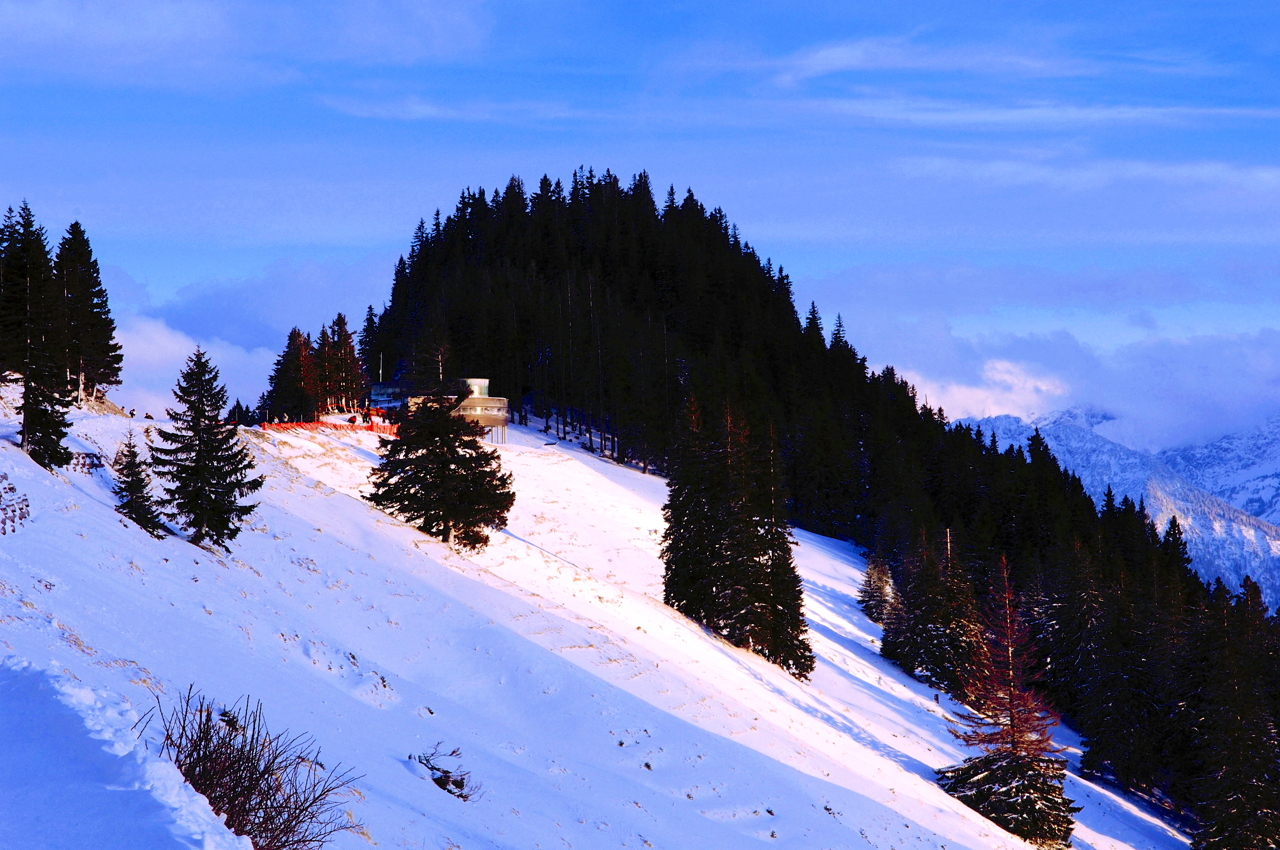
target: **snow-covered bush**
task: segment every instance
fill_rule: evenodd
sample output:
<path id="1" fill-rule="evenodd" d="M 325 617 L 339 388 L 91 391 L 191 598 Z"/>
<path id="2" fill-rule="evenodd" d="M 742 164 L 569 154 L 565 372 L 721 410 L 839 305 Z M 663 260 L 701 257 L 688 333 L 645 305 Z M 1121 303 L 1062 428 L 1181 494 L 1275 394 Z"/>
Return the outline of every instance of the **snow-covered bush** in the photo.
<path id="1" fill-rule="evenodd" d="M 318 850 L 336 833 L 360 828 L 341 808 L 343 793 L 359 778 L 335 766 L 329 769 L 319 760 L 320 752 L 311 736 L 268 732 L 260 703 L 245 697 L 228 707 L 189 688 L 178 703 L 167 710 L 162 705 L 157 709 L 163 732 L 162 753 L 172 760 L 189 783 L 208 800 L 215 813 L 225 816 L 225 825 L 237 834 L 250 837 L 256 850 Z"/>

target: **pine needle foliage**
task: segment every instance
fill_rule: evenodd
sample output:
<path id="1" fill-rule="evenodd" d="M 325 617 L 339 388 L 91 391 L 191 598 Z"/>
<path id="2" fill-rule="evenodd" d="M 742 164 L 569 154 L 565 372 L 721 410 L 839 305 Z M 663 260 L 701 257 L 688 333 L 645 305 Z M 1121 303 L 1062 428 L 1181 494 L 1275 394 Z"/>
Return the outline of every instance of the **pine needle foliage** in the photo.
<path id="1" fill-rule="evenodd" d="M 72 456 L 63 444 L 68 427 L 67 414 L 77 392 L 119 383 L 120 349 L 114 338 L 115 328 L 88 239 L 79 223 L 73 223 L 59 245 L 56 258 L 51 259 L 45 229 L 39 225 L 26 202 L 16 212 L 10 207 L 0 222 L 0 381 L 8 371 L 19 374 L 23 389 L 20 407 L 22 446 L 38 464 L 50 468 L 67 465 Z"/>
<path id="2" fill-rule="evenodd" d="M 979 747 L 983 754 L 937 771 L 940 785 L 951 794 L 1007 830 L 1042 848 L 1070 847 L 1073 813 L 1079 810 L 1063 795 L 1062 784 L 1065 774 L 1065 761 L 1055 756 L 1062 751 L 1052 743 L 1051 729 L 1058 721 L 1039 695 L 1028 687 L 1032 680 L 1030 635 L 1022 620 L 1009 578 L 1007 563 L 1001 558 L 983 614 L 988 636 L 987 650 L 965 677 L 964 687 L 974 710 L 959 713 L 952 733 L 965 744 Z"/>
<path id="3" fill-rule="evenodd" d="M 671 463 L 668 500 L 663 511 L 668 524 L 664 536 L 664 599 L 667 604 L 735 644 L 761 655 L 804 680 L 815 666 L 803 616 L 803 588 L 791 555 L 791 542 L 776 448 L 771 442 L 763 448 L 753 445 L 744 425 L 726 405 L 723 421 L 713 426 L 704 420 L 696 400 L 690 400 Z"/>
<path id="4" fill-rule="evenodd" d="M 115 338 L 116 327 L 109 310 L 107 293 L 101 282 L 99 268 L 85 231 L 79 222 L 72 222 L 60 243 L 53 264 L 55 284 L 65 300 L 67 331 L 67 366 L 81 400 L 92 396 L 102 387 L 119 385 L 122 363 L 122 348 Z"/>
<path id="5" fill-rule="evenodd" d="M 19 336 L 10 342 L 16 353 L 16 368 L 22 374 L 23 392 L 20 408 L 22 447 L 35 462 L 47 468 L 63 466 L 71 461 L 70 451 L 63 445 L 68 427 L 67 413 L 72 403 L 66 360 L 67 338 L 66 316 L 60 291 L 55 284 L 44 228 L 37 225 L 30 207 L 24 203 L 16 215 L 6 216 L 4 231 L 3 278 L 10 308 L 21 312 L 13 329 Z"/>
<path id="6" fill-rule="evenodd" d="M 873 557 L 868 559 L 863 581 L 860 586 L 857 598 L 860 606 L 869 619 L 878 624 L 884 625 L 885 611 L 896 593 L 888 567 L 878 558 Z"/>
<path id="7" fill-rule="evenodd" d="M 223 421 L 222 412 L 227 403 L 226 387 L 219 383 L 219 373 L 202 350 L 197 348 L 180 375 L 173 393 L 180 406 L 166 411 L 175 424 L 172 431 L 159 429 L 160 438 L 168 444 L 153 447 L 153 467 L 167 481 L 164 504 L 168 515 L 187 529 L 195 545 L 209 544 L 222 548 L 240 532 L 239 522 L 251 514 L 257 505 L 240 501 L 262 486 L 263 479 L 249 477 L 254 467 L 248 448 L 242 443 L 235 425 Z"/>
<path id="8" fill-rule="evenodd" d="M 489 532 L 505 529 L 507 515 L 516 497 L 511 489 L 511 475 L 501 471 L 497 452 L 484 447 L 480 441 L 487 429 L 454 414 L 469 392 L 455 394 L 440 388 L 424 398 L 400 426 L 396 439 L 383 440 L 384 460 L 372 474 L 373 491 L 367 498 L 372 504 L 397 516 L 427 534 L 469 550 L 481 549 L 489 542 Z"/>
<path id="9" fill-rule="evenodd" d="M 133 432 L 130 430 L 116 457 L 114 466 L 119 477 L 112 491 L 119 500 L 116 510 L 154 537 L 161 538 L 165 536 L 165 527 L 155 500 L 151 492 L 151 479 L 148 469 L 148 464 L 139 451 Z"/>
<path id="10" fill-rule="evenodd" d="M 1196 812 L 1201 823 L 1191 845 L 1194 850 L 1248 850 L 1280 847 L 1280 740 L 1264 681 L 1274 662 L 1276 648 L 1268 636 L 1269 615 L 1258 585 L 1246 576 L 1238 593 L 1230 594 L 1220 582 L 1215 587 L 1204 613 L 1197 654 L 1214 649 L 1218 662 L 1212 669 L 1196 664 L 1199 669 L 1192 674 L 1201 685 L 1205 700 L 1199 703 L 1196 743 L 1205 756 L 1200 799 Z"/>

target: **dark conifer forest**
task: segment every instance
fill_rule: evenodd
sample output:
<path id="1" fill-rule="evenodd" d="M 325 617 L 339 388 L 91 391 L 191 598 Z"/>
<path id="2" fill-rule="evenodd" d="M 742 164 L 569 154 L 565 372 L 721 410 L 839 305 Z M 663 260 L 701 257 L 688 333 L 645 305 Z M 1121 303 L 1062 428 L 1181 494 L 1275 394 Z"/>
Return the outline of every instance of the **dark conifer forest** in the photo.
<path id="1" fill-rule="evenodd" d="M 10 206 L 0 223 L 0 378 L 22 381 L 22 447 L 40 464 L 50 468 L 66 464 L 71 456 L 62 444 L 67 428 L 66 414 L 73 402 L 95 396 L 102 389 L 119 384 L 122 356 L 96 261 L 84 229 L 73 221 L 53 254 L 44 228 L 38 224 L 30 207 L 25 203 L 16 211 Z"/>
<path id="2" fill-rule="evenodd" d="M 346 317 L 339 312 L 331 324 L 323 327 L 315 341 L 296 327 L 289 332 L 285 348 L 277 360 L 269 381 L 269 389 L 259 401 L 256 412 L 251 415 L 237 400 L 230 417 L 236 421 L 283 419 L 287 421 L 311 421 L 323 414 L 356 410 L 367 397 L 367 383 L 362 362 L 358 355 L 354 336 L 348 328 Z"/>
<path id="3" fill-rule="evenodd" d="M 816 306 L 797 313 L 787 273 L 758 254 L 719 208 L 709 210 L 690 192 L 657 203 L 645 173 L 629 181 L 579 170 L 567 186 L 544 177 L 532 193 L 515 177 L 502 190 L 463 192 L 453 213 L 420 224 L 396 269 L 390 304 L 364 321 L 358 350 L 369 375 L 408 380 L 420 375 L 491 378 L 493 395 L 509 397 L 515 415 L 621 462 L 665 473 L 690 460 L 673 451 L 691 399 L 704 411 L 733 411 L 746 435 L 768 435 L 777 448 L 787 517 L 799 528 L 854 541 L 867 549 L 874 567 L 863 596 L 886 629 L 883 652 L 912 674 L 963 699 L 985 641 L 981 613 L 1002 557 L 1038 665 L 1028 673 L 1038 694 L 1086 739 L 1085 768 L 1163 806 L 1195 830 L 1197 848 L 1266 846 L 1277 839 L 1280 691 L 1280 629 L 1251 581 L 1235 592 L 1219 584 L 1209 587 L 1193 573 L 1177 522 L 1157 530 L 1141 504 L 1111 498 L 1097 506 L 1037 435 L 1026 448 L 1001 447 L 995 435 L 950 423 L 942 410 L 929 408 L 891 367 L 873 371 L 856 349 L 858 316 L 838 317 L 828 332 Z"/>

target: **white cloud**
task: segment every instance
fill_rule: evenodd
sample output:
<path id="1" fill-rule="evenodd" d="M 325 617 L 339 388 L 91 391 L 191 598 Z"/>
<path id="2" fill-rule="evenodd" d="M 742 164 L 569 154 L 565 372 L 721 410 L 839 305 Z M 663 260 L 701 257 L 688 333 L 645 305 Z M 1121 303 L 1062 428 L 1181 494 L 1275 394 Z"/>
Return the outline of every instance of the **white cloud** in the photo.
<path id="1" fill-rule="evenodd" d="M 253 404 L 264 389 L 276 354 L 264 348 L 247 349 L 217 339 L 197 340 L 171 328 L 163 320 L 135 315 L 119 317 L 118 340 L 123 347 L 124 361 L 121 386 L 110 393 L 111 399 L 127 409 L 136 408 L 139 417 L 148 412 L 158 417 L 174 402 L 172 391 L 182 367 L 198 345 L 207 352 L 212 363 L 219 369 L 221 379 L 228 389 L 230 399 L 240 398 L 247 404 Z"/>
<path id="2" fill-rule="evenodd" d="M 812 108 L 840 115 L 873 121 L 927 127 L 980 127 L 992 129 L 1056 128 L 1124 125 L 1182 125 L 1223 119 L 1268 120 L 1280 119 L 1280 109 L 1265 107 L 1226 107 L 1118 105 L 1082 105 L 1056 101 L 1038 101 L 1007 105 L 990 105 L 967 101 L 912 97 L 872 96 L 864 97 L 819 99 L 809 102 Z"/>
<path id="3" fill-rule="evenodd" d="M 916 387 L 922 402 L 926 400 L 934 408 L 941 407 L 952 420 L 968 417 L 982 417 L 1010 414 L 1025 418 L 1057 409 L 1069 392 L 1069 386 L 1054 376 L 1035 373 L 1026 365 L 1007 360 L 991 359 L 984 363 L 981 383 L 939 382 L 908 370 L 903 373 Z"/>
<path id="4" fill-rule="evenodd" d="M 198 80 L 225 84 L 229 78 L 289 79 L 296 64 L 345 62 L 367 65 L 407 65 L 456 57 L 473 51 L 485 41 L 492 23 L 479 0 L 321 0 L 264 3 L 240 0 L 120 0 L 108 4 L 88 0 L 0 0 L 0 31 L 6 34 L 0 65 L 69 75 L 103 75 L 151 84 L 176 85 Z"/>
<path id="5" fill-rule="evenodd" d="M 998 45 L 981 45 L 933 46 L 921 44 L 904 37 L 875 37 L 833 43 L 801 51 L 786 61 L 786 67 L 777 80 L 784 85 L 850 70 L 914 70 L 948 72 L 959 71 L 986 74 L 1012 74 L 1022 76 L 1066 77 L 1098 74 L 1103 69 L 1096 63 L 1076 58 L 1014 50 Z"/>
<path id="6" fill-rule="evenodd" d="M 898 164 L 909 176 L 957 178 L 1005 186 L 1042 185 L 1071 190 L 1093 189 L 1128 181 L 1154 182 L 1181 186 L 1226 187 L 1245 190 L 1252 194 L 1276 193 L 1280 188 L 1280 168 L 1210 161 L 1166 162 L 1131 160 L 1100 160 L 1078 163 L 1056 163 L 1023 159 L 976 160 L 942 157 L 915 157 L 901 159 Z M 1279 110 L 1274 117 L 1280 118 Z"/>
<path id="7" fill-rule="evenodd" d="M 487 114 L 476 111 L 440 105 L 413 95 L 385 100 L 370 100 L 345 96 L 325 96 L 320 99 L 321 103 L 337 111 L 354 117 L 399 120 L 477 120 L 488 118 Z"/>
<path id="8" fill-rule="evenodd" d="M 125 0 L 108 4 L 83 0 L 0 0 L 0 31 L 5 32 L 5 64 L 19 63 L 28 68 L 32 62 L 82 70 L 86 64 L 114 68 L 180 59 L 184 64 L 200 61 L 218 50 L 231 31 L 224 9 L 207 0 Z"/>

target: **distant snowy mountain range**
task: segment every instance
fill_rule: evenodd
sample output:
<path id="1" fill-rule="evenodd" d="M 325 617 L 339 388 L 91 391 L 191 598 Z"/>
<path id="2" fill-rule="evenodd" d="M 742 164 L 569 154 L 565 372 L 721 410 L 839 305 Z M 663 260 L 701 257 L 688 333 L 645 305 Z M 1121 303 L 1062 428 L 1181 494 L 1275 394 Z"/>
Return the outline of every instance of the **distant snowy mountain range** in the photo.
<path id="1" fill-rule="evenodd" d="M 1062 465 L 1079 475 L 1088 493 L 1100 504 L 1109 485 L 1118 497 L 1141 498 L 1161 531 L 1174 514 L 1183 526 L 1196 571 L 1208 579 L 1219 577 L 1235 589 L 1246 574 L 1258 582 L 1271 605 L 1280 604 L 1280 525 L 1280 473 L 1280 416 L 1253 432 L 1224 437 L 1206 445 L 1167 450 L 1152 454 L 1128 448 L 1097 433 L 1095 427 L 1113 418 L 1096 410 L 1075 408 L 1027 420 L 1008 415 L 961 421 L 980 427 L 987 436 L 994 430 L 1000 445 L 1023 445 L 1037 427 Z"/>

